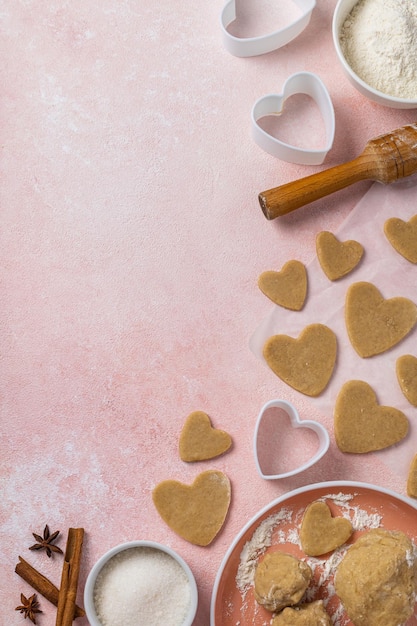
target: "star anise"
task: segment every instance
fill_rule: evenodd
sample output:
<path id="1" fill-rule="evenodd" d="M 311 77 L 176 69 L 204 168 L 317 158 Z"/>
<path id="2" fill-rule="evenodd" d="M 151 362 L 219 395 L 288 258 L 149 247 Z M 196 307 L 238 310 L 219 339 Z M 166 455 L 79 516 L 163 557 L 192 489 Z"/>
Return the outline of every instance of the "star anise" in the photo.
<path id="1" fill-rule="evenodd" d="M 53 544 L 54 540 L 59 536 L 60 531 L 56 531 L 50 535 L 49 526 L 46 524 L 43 533 L 43 537 L 35 533 L 32 533 L 37 542 L 28 549 L 33 550 L 40 550 L 45 549 L 48 557 L 51 557 L 52 553 L 53 552 L 62 554 L 64 552 L 58 547 Z"/>
<path id="2" fill-rule="evenodd" d="M 20 598 L 22 604 L 16 607 L 15 610 L 21 612 L 19 613 L 24 614 L 25 619 L 28 617 L 36 625 L 36 619 L 35 614 L 42 613 L 42 612 L 39 608 L 39 603 L 36 598 L 36 594 L 34 594 L 27 599 L 22 592 Z"/>

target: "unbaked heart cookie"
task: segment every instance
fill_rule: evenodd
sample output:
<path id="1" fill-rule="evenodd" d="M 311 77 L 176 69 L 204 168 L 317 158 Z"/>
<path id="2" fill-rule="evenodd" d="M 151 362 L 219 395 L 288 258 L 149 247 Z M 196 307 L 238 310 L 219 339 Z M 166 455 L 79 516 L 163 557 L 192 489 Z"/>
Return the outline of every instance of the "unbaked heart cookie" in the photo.
<path id="1" fill-rule="evenodd" d="M 388 350 L 400 342 L 411 330 L 417 322 L 417 306 L 410 300 L 404 297 L 396 297 L 385 300 L 379 291 L 371 282 L 358 282 L 351 285 L 347 291 L 345 309 L 345 318 L 348 334 L 353 347 L 360 356 L 364 358 L 376 355 Z"/>
<path id="2" fill-rule="evenodd" d="M 305 266 L 299 261 L 295 260 L 290 260 L 282 267 L 281 271 L 277 271 L 269 270 L 264 272 L 259 276 L 258 285 L 261 291 L 276 304 L 288 309 L 298 311 L 302 309 L 306 298 L 307 290 L 307 274 Z"/>
<path id="3" fill-rule="evenodd" d="M 160 483 L 154 488 L 152 496 L 154 504 L 159 514 L 169 527 L 180 536 L 191 543 L 205 547 L 213 541 L 223 525 L 229 508 L 231 497 L 231 486 L 228 477 L 220 471 L 214 470 L 208 470 L 198 475 L 191 485 L 187 485 L 175 480 L 166 480 Z"/>
<path id="4" fill-rule="evenodd" d="M 334 432 L 337 445 L 342 452 L 351 453 L 365 453 L 384 449 L 393 445 L 405 438 L 408 432 L 409 425 L 407 417 L 399 410 L 393 407 L 379 405 L 374 391 L 368 383 L 358 380 L 352 380 L 345 383 L 339 393 L 336 401 L 334 415 Z"/>
<path id="5" fill-rule="evenodd" d="M 327 385 L 332 375 L 336 360 L 337 346 L 336 336 L 332 330 L 323 324 L 311 324 L 304 329 L 297 339 L 284 335 L 274 335 L 266 341 L 263 350 L 263 355 L 267 363 L 275 374 L 291 387 L 308 396 L 318 396 Z"/>
<path id="6" fill-rule="evenodd" d="M 330 509 L 326 502 L 322 501 L 317 501 L 308 505 L 304 513 L 300 531 L 300 536 L 301 546 L 304 552 L 309 556 L 319 556 L 330 552 L 341 546 L 349 539 L 353 532 L 353 528 L 351 522 L 347 519 L 343 517 L 333 517 Z"/>
<path id="7" fill-rule="evenodd" d="M 398 381 L 401 389 L 404 395 L 413 406 L 417 406 L 417 359 L 415 356 L 407 354 L 399 357 L 396 362 L 396 372 Z"/>
<path id="8" fill-rule="evenodd" d="M 179 450 L 180 458 L 186 462 L 191 462 L 207 460 L 219 456 L 228 450 L 232 444 L 232 440 L 230 436 L 227 432 L 212 427 L 211 421 L 208 415 L 201 411 L 195 411 L 187 417 L 180 435 L 179 444 Z"/>
<path id="9" fill-rule="evenodd" d="M 343 242 L 339 241 L 334 234 L 328 231 L 321 231 L 316 238 L 316 249 L 319 262 L 322 269 L 328 278 L 333 281 L 337 280 L 351 272 L 359 263 L 363 255 L 364 250 L 362 245 L 358 242 L 354 240 L 350 240 Z"/>
<path id="10" fill-rule="evenodd" d="M 410 465 L 408 473 L 407 484 L 407 495 L 414 498 L 417 498 L 417 453 L 413 458 Z"/>
<path id="11" fill-rule="evenodd" d="M 387 220 L 384 225 L 384 232 L 388 240 L 397 252 L 412 263 L 417 263 L 417 215 L 415 215 L 406 222 L 399 218 L 391 218 Z"/>

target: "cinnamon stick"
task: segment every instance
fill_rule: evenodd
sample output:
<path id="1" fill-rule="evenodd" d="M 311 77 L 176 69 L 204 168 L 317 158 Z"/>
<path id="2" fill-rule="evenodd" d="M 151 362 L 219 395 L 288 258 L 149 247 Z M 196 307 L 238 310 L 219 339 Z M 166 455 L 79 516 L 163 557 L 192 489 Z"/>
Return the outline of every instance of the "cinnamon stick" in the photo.
<path id="1" fill-rule="evenodd" d="M 59 590 L 52 582 L 39 572 L 19 555 L 19 563 L 16 564 L 15 571 L 17 574 L 35 590 L 51 603 L 56 606 L 58 605 Z M 80 606 L 75 606 L 74 618 L 82 617 L 85 616 L 85 612 Z"/>
<path id="2" fill-rule="evenodd" d="M 73 622 L 75 615 L 76 599 L 81 560 L 82 549 L 84 534 L 84 528 L 69 528 L 61 579 L 61 583 L 58 600 L 56 622 L 56 626 L 70 626 Z"/>

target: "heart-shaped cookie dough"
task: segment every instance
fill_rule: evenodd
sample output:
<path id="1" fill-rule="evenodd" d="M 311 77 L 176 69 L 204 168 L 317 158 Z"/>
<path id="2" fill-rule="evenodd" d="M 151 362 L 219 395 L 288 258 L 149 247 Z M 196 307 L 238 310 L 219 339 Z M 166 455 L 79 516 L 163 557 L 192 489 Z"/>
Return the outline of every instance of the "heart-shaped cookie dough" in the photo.
<path id="1" fill-rule="evenodd" d="M 311 324 L 304 329 L 297 339 L 286 335 L 276 335 L 269 338 L 265 343 L 263 350 L 263 355 L 267 363 L 275 374 L 291 387 L 308 396 L 318 396 L 327 385 L 332 375 L 335 364 L 337 351 L 337 341 L 334 332 L 324 324 Z"/>
<path id="2" fill-rule="evenodd" d="M 211 421 L 208 415 L 201 411 L 195 411 L 188 416 L 182 429 L 179 441 L 179 450 L 180 458 L 186 462 L 191 462 L 207 460 L 219 456 L 228 450 L 232 444 L 232 440 L 230 436 L 227 432 L 212 427 Z"/>
<path id="3" fill-rule="evenodd" d="M 291 310 L 298 311 L 302 309 L 306 298 L 307 290 L 307 273 L 304 264 L 296 260 L 290 260 L 282 267 L 281 271 L 268 270 L 264 272 L 259 276 L 258 285 L 261 291 L 270 299 L 278 305 Z"/>
<path id="4" fill-rule="evenodd" d="M 334 234 L 328 231 L 321 231 L 316 238 L 316 249 L 319 262 L 322 269 L 328 278 L 333 281 L 338 280 L 352 271 L 359 263 L 363 255 L 363 246 L 358 242 L 354 240 L 350 240 L 342 242 L 338 240 Z"/>
<path id="5" fill-rule="evenodd" d="M 417 358 L 412 355 L 403 355 L 396 360 L 396 372 L 398 381 L 401 389 L 404 395 L 413 406 L 417 406 Z"/>
<path id="6" fill-rule="evenodd" d="M 391 218 L 386 221 L 384 225 L 384 232 L 388 240 L 397 252 L 412 263 L 417 264 L 417 215 L 415 215 L 406 222 L 399 218 Z"/>
<path id="7" fill-rule="evenodd" d="M 396 297 L 385 300 L 379 291 L 371 282 L 358 282 L 351 285 L 347 291 L 345 309 L 345 318 L 348 334 L 353 347 L 360 356 L 364 358 L 376 355 L 388 350 L 400 342 L 411 330 L 417 322 L 417 306 L 410 300 L 404 297 Z"/>
<path id="8" fill-rule="evenodd" d="M 407 481 L 407 495 L 417 499 L 417 453 L 413 458 L 409 467 Z"/>
<path id="9" fill-rule="evenodd" d="M 304 552 L 309 556 L 319 556 L 333 551 L 342 545 L 349 539 L 353 532 L 351 521 L 343 517 L 333 517 L 330 509 L 327 503 L 323 501 L 316 501 L 308 505 L 304 513 L 300 531 L 300 536 L 301 546 Z"/>
<path id="10" fill-rule="evenodd" d="M 254 433 L 253 447 L 256 467 L 261 477 L 269 480 L 286 478 L 292 476 L 308 469 L 315 463 L 321 459 L 328 449 L 330 441 L 327 431 L 320 423 L 312 420 L 301 420 L 295 407 L 290 403 L 283 400 L 272 400 L 263 406 L 258 417 Z M 293 433 L 295 438 L 290 438 Z"/>
<path id="11" fill-rule="evenodd" d="M 169 527 L 180 536 L 191 543 L 202 546 L 210 544 L 214 539 L 223 525 L 229 508 L 231 497 L 231 487 L 229 479 L 223 472 L 215 470 L 208 470 L 198 475 L 191 485 L 187 485 L 175 480 L 166 480 L 160 483 L 154 488 L 152 496 L 154 504 L 159 514 Z"/>
<path id="12" fill-rule="evenodd" d="M 337 445 L 342 452 L 351 453 L 366 453 L 384 449 L 397 443 L 406 437 L 409 427 L 408 419 L 401 411 L 393 407 L 379 405 L 374 391 L 368 383 L 358 380 L 352 380 L 345 383 L 339 393 L 336 401 L 334 415 L 334 432 Z"/>

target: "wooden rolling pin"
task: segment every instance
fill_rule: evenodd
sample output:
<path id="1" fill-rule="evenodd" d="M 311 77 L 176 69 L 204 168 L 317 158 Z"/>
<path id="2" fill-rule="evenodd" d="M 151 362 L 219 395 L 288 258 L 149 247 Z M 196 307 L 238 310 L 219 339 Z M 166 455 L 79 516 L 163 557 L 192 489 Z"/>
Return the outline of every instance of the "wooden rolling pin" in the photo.
<path id="1" fill-rule="evenodd" d="M 263 212 L 268 221 L 277 218 L 305 205 L 362 180 L 370 180 L 388 184 L 417 172 L 417 122 L 398 129 L 369 141 L 360 156 L 350 161 L 345 163 L 260 193 L 258 197 Z"/>

